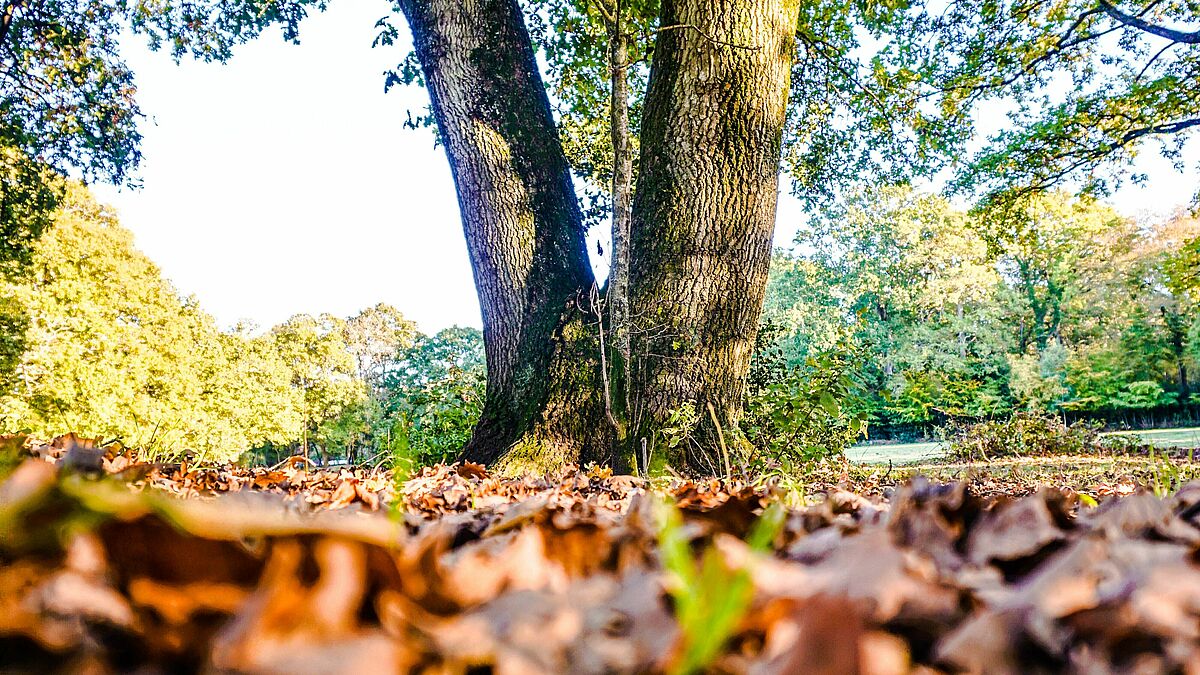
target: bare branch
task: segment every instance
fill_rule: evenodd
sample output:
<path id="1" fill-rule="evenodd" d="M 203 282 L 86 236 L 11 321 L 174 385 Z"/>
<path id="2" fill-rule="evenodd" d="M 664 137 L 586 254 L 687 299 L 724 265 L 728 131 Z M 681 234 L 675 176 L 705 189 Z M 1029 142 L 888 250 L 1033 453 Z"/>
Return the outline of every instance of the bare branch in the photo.
<path id="1" fill-rule="evenodd" d="M 1161 56 L 1179 43 L 1175 42 L 1170 42 L 1151 57 L 1146 63 L 1134 79 L 1134 83 L 1141 81 L 1146 74 L 1157 60 Z"/>

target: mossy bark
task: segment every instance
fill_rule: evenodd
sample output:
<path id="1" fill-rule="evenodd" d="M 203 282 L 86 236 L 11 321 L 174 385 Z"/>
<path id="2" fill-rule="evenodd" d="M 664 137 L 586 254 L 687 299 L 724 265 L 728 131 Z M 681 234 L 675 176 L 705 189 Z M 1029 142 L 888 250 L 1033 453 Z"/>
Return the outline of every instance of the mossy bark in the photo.
<path id="1" fill-rule="evenodd" d="M 738 421 L 766 285 L 776 210 L 780 153 L 798 9 L 798 0 L 664 0 L 641 129 L 640 170 L 633 204 L 630 291 L 633 322 L 631 409 L 634 444 L 646 443 L 652 453 L 666 453 L 663 431 L 673 412 L 690 405 L 698 421 L 689 438 L 671 450 L 667 462 L 693 472 L 712 473 L 723 471 L 710 405 L 729 442 Z"/>
<path id="2" fill-rule="evenodd" d="M 474 461 L 544 469 L 570 462 L 610 462 L 612 445 L 604 414 L 602 395 L 588 299 L 593 279 L 587 256 L 582 219 L 549 104 L 519 7 L 513 0 L 403 0 L 399 3 L 410 25 L 438 128 L 455 179 L 460 209 L 481 308 L 488 373 L 486 400 L 482 416 L 461 457 Z"/>

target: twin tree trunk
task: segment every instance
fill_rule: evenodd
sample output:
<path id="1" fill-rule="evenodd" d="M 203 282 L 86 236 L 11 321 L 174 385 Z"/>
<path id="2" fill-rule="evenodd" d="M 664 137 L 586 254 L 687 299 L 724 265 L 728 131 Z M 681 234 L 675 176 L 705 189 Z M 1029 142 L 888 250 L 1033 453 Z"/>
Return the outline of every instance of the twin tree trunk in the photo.
<path id="1" fill-rule="evenodd" d="M 482 312 L 488 376 L 485 410 L 462 457 L 522 469 L 592 461 L 628 468 L 645 454 L 664 459 L 676 468 L 715 474 L 717 437 L 736 428 L 763 299 L 775 217 L 779 158 L 797 14 L 797 0 L 664 0 L 641 129 L 641 158 L 630 223 L 628 314 L 613 331 L 629 340 L 630 357 L 616 360 L 630 375 L 618 425 L 610 421 L 606 405 L 600 354 L 600 326 L 580 211 L 531 43 L 517 0 L 401 0 L 454 178 Z M 687 408 L 700 420 L 685 438 L 663 432 Z"/>

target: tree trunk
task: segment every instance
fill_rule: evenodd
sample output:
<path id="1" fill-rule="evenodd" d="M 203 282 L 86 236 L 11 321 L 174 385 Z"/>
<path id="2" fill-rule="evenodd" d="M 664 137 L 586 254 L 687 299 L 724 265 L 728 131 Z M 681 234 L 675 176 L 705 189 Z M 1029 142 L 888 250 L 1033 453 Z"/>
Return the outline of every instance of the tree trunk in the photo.
<path id="1" fill-rule="evenodd" d="M 610 76 L 610 135 L 613 148 L 611 264 L 606 290 L 612 351 L 608 372 L 610 382 L 608 397 L 610 421 L 618 447 L 625 444 L 628 432 L 629 372 L 631 353 L 629 299 L 631 202 L 633 186 L 632 173 L 632 146 L 630 137 L 627 39 L 623 20 L 624 0 L 613 0 L 606 22 Z"/>
<path id="2" fill-rule="evenodd" d="M 463 225 L 481 307 L 488 374 L 485 403 L 481 418 L 461 457 L 474 461 L 505 464 L 515 469 L 558 465 L 570 461 L 611 462 L 610 430 L 605 422 L 592 317 L 588 313 L 588 291 L 593 283 L 579 207 L 526 28 L 516 0 L 400 0 L 410 27 L 440 135 L 454 176 Z"/>
<path id="3" fill-rule="evenodd" d="M 714 454 L 719 427 L 728 442 L 740 415 L 745 383 L 764 298 L 776 211 L 780 151 L 798 11 L 798 0 L 664 0 L 642 124 L 640 166 L 632 216 L 630 294 L 633 322 L 631 410 L 634 443 L 646 442 L 656 456 L 695 472 L 717 473 L 722 463 Z M 669 446 L 672 413 L 690 405 L 698 421 L 688 438 Z M 720 427 L 711 423 L 707 406 L 711 405 Z"/>

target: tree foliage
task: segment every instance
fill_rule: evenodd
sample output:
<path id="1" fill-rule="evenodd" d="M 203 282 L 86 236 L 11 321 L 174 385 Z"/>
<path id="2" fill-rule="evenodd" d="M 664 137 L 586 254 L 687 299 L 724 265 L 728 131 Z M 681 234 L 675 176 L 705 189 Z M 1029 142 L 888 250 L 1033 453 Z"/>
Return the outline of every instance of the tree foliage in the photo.
<path id="1" fill-rule="evenodd" d="M 1 400 L 0 413 L 6 427 L 51 436 L 70 430 L 148 449 L 152 453 L 174 455 L 189 450 L 209 460 L 230 459 L 262 442 L 281 442 L 296 433 L 298 402 L 289 387 L 286 366 L 268 342 L 221 333 L 193 299 L 179 297 L 152 262 L 133 247 L 132 236 L 118 225 L 113 215 L 77 185 L 70 187 L 50 229 L 37 245 L 28 279 L 5 285 L 3 295 L 29 317 L 28 346 L 20 358 L 12 385 Z"/>
<path id="2" fill-rule="evenodd" d="M 1 0 L 0 5 L 0 281 L 12 281 L 27 267 L 37 238 L 49 227 L 58 204 L 66 195 L 66 177 L 137 186 L 136 171 L 141 159 L 139 122 L 144 118 L 137 102 L 134 75 L 120 56 L 119 37 L 130 32 L 144 36 L 153 48 L 167 47 L 176 60 L 186 55 L 211 61 L 228 59 L 236 45 L 253 38 L 271 25 L 281 25 L 285 39 L 296 40 L 299 22 L 310 8 L 323 9 L 325 0 L 205 0 L 177 3 L 148 0 Z M 0 383 L 11 375 L 16 355 L 22 350 L 27 317 L 21 316 L 10 302 L 0 306 Z"/>
<path id="3" fill-rule="evenodd" d="M 74 170 L 81 179 L 104 179 L 120 183 L 128 180 L 141 159 L 137 124 L 142 115 L 136 101 L 133 74 L 121 58 L 118 38 L 127 30 L 146 36 L 152 48 L 167 47 L 175 58 L 186 56 L 221 61 L 230 58 L 234 46 L 259 35 L 267 26 L 280 25 L 286 38 L 296 40 L 298 25 L 310 7 L 324 9 L 325 1 L 267 0 L 244 0 L 234 3 L 217 0 L 177 3 L 136 0 L 4 0 L 0 5 L 0 107 L 3 111 L 0 139 L 26 157 L 62 173 Z"/>
<path id="4" fill-rule="evenodd" d="M 419 336 L 413 345 L 399 352 L 384 384 L 386 398 L 384 403 L 397 439 L 394 450 L 397 459 L 412 466 L 446 461 L 455 457 L 469 439 L 474 425 L 481 413 L 484 399 L 485 369 L 482 334 L 478 329 L 454 327 L 443 330 L 432 336 Z"/>
<path id="5" fill-rule="evenodd" d="M 991 131 L 985 143 L 977 144 L 953 182 L 958 188 L 1003 198 L 1012 192 L 1043 191 L 1075 179 L 1087 193 L 1108 194 L 1123 181 L 1146 141 L 1155 141 L 1163 155 L 1181 167 L 1185 162 L 1187 132 L 1200 124 L 1200 97 L 1194 84 L 1200 77 L 1200 14 L 1189 0 L 1119 2 L 1082 0 L 990 0 L 983 3 L 960 1 L 922 5 L 897 41 L 898 52 L 913 63 L 927 85 L 920 98 L 937 108 L 946 129 L 959 129 L 950 148 L 963 153 L 973 149 L 965 142 L 978 134 L 977 115 L 986 105 L 1009 108 L 1009 123 Z"/>
<path id="6" fill-rule="evenodd" d="M 14 316 L 29 318 L 26 344 L 8 354 L 15 364 L 14 378 L 0 392 L 0 426 L 9 431 L 24 430 L 46 438 L 70 431 L 119 441 L 155 456 L 177 457 L 189 452 L 200 462 L 228 461 L 244 456 L 265 460 L 312 449 L 324 461 L 338 456 L 353 460 L 409 448 L 420 462 L 439 461 L 458 451 L 478 416 L 482 397 L 483 362 L 481 337 L 475 329 L 450 328 L 432 337 L 422 335 L 396 308 L 381 303 L 350 317 L 297 315 L 263 333 L 245 325 L 223 332 L 194 299 L 180 296 L 151 261 L 134 247 L 132 235 L 79 184 L 70 184 L 46 234 L 36 243 L 27 273 L 0 286 L 0 307 L 11 308 Z"/>

